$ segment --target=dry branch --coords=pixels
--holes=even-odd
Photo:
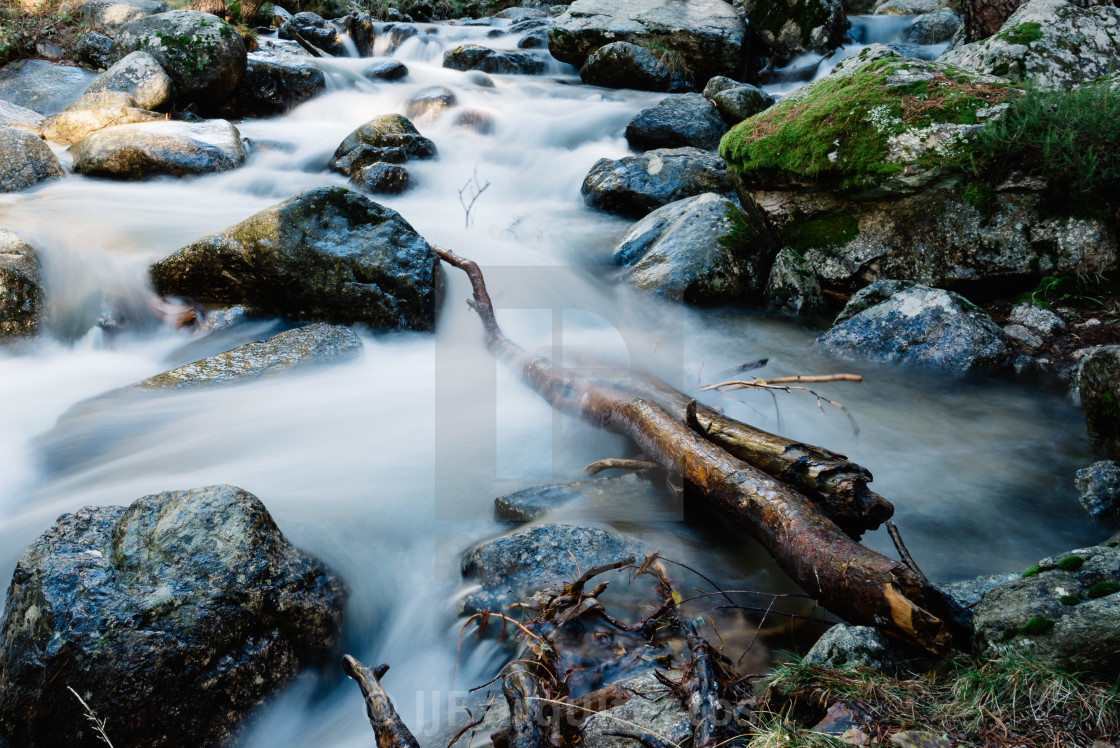
[[[380,677],[388,670],[387,665],[375,669],[366,667],[350,655],[343,655],[343,671],[357,682],[365,698],[367,714],[374,732],[378,748],[420,748],[416,739],[397,713],[390,700],[380,683]]]

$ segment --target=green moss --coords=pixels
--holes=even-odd
[[[1032,21],[1019,24],[1013,27],[1004,29],[995,35],[996,38],[1006,41],[1011,44],[1024,45],[1028,45],[1042,38],[1043,35],[1041,23]]]
[[[793,219],[781,235],[780,245],[787,246],[799,253],[812,249],[826,250],[846,245],[859,235],[859,217],[854,214],[838,212],[830,212],[807,219]]]
[[[1064,595],[1059,598],[1060,605],[1061,603],[1064,606],[1075,606],[1080,604],[1081,600],[1078,596],[1074,595]]]
[[[1088,599],[1099,599],[1120,592],[1120,584],[1109,581],[1100,581],[1091,586],[1087,593]]]
[[[745,260],[757,254],[758,238],[758,231],[745,221],[742,211],[730,206],[724,213],[729,226],[729,232],[718,239],[719,244],[736,260]]]
[[[1027,578],[1038,574],[1042,571],[1041,567],[1037,565],[1033,565],[1024,570],[1021,575],[1022,578]]]
[[[827,24],[829,20],[828,4],[809,0],[795,0],[793,4],[771,0],[759,0],[754,9],[749,15],[749,20],[753,26],[770,32],[777,36],[787,21],[792,20],[800,27],[802,39],[806,39],[813,28]]]
[[[1049,632],[1054,626],[1054,622],[1046,618],[1039,616],[1035,616],[1030,619],[1022,626],[1018,629],[1018,633],[1025,635],[1035,635]]]
[[[1078,556],[1069,556],[1060,560],[1055,566],[1059,569],[1070,572],[1078,570],[1083,566],[1085,559]]]

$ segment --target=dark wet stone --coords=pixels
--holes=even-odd
[[[1094,518],[1111,521],[1120,520],[1120,464],[1113,461],[1100,461],[1077,471],[1075,484],[1080,494],[1080,502],[1087,512]]]
[[[624,88],[653,91],[680,92],[692,90],[692,83],[684,71],[672,69],[652,52],[644,47],[627,42],[612,42],[594,51],[579,70],[581,78],[585,84],[614,88]]]
[[[34,336],[42,323],[43,295],[40,279],[40,266],[37,252],[21,238],[12,232],[0,229],[0,343],[13,338]]]
[[[402,79],[408,75],[408,69],[404,64],[392,59],[382,59],[374,62],[363,70],[363,75],[368,78],[375,80],[379,80],[394,81]]]
[[[326,76],[314,63],[311,58],[279,52],[258,51],[248,54],[246,71],[235,94],[237,111],[243,116],[265,116],[283,113],[321,93],[326,87]]]
[[[675,201],[709,192],[728,194],[734,191],[733,181],[724,161],[718,155],[695,148],[650,150],[639,156],[625,157],[619,160],[601,159],[594,164],[582,183],[581,194],[591,207],[635,217],[641,217],[658,208]]]
[[[663,99],[658,105],[639,112],[626,127],[625,136],[631,147],[638,151],[663,148],[693,147],[713,151],[728,128],[717,109],[703,96],[694,93],[674,96]]]
[[[406,190],[409,185],[409,175],[406,169],[398,165],[382,162],[374,162],[358,169],[352,173],[350,183],[362,190],[376,194],[397,194]]]
[[[306,11],[297,13],[279,29],[278,34],[282,39],[294,39],[297,32],[307,42],[326,53],[335,56],[341,55],[344,50],[343,43],[336,27],[328,21],[315,13]]]

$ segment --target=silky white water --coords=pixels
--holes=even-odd
[[[154,491],[232,483],[260,496],[291,542],[331,564],[351,587],[343,647],[363,661],[393,665],[385,684],[406,721],[425,738],[446,722],[457,635],[458,557],[462,549],[503,529],[492,518],[493,497],[539,483],[574,480],[593,459],[630,454],[626,442],[559,416],[486,354],[462,274],[450,268],[436,334],[363,334],[365,354],[354,362],[229,388],[100,399],[59,420],[76,404],[167,369],[281,329],[279,321],[261,321],[205,339],[158,324],[151,314],[146,266],[175,249],[313,186],[346,184],[325,168],[329,156],[349,131],[378,114],[401,112],[412,93],[435,84],[453,89],[459,103],[435,121],[416,123],[439,147],[439,160],[408,163],[413,186],[401,196],[377,199],[399,211],[426,239],[482,263],[503,327],[511,337],[568,365],[639,366],[689,391],[746,361],[769,356],[766,375],[862,372],[865,382],[819,385],[855,415],[858,434],[843,414],[805,395],[746,394],[738,401],[707,392],[701,398],[752,424],[846,453],[875,473],[874,488],[896,504],[898,522],[917,561],[934,581],[1020,569],[1044,555],[1091,542],[1105,534],[1081,515],[1072,486],[1072,471],[1090,461],[1080,413],[1063,395],[998,380],[958,379],[828,361],[810,347],[819,328],[800,320],[741,309],[694,309],[652,301],[615,284],[606,259],[630,222],[585,208],[578,186],[595,160],[629,153],[622,132],[630,117],[662,96],[580,86],[574,69],[559,65],[542,77],[493,76],[494,88],[477,86],[467,74],[439,68],[442,52],[463,40],[511,47],[515,39],[486,39],[487,28],[443,27],[407,41],[396,54],[411,70],[402,83],[374,83],[360,76],[369,59],[321,59],[331,90],[284,117],[237,124],[253,145],[245,167],[216,176],[123,183],[72,176],[0,199],[0,225],[13,229],[41,251],[51,330],[29,345],[0,349],[0,573],[6,576],[25,547],[59,515],[86,505],[126,504]],[[604,519],[729,586],[788,591],[790,584],[747,536],[723,524],[660,506],[652,522],[645,507],[631,505]],[[245,746],[368,746],[372,738],[357,688],[335,671],[308,677],[261,709],[240,742]],[[466,650],[456,678],[457,689],[490,679],[502,656],[493,644]],[[495,129],[485,136],[452,124],[466,107],[492,115]],[[127,333],[110,334],[96,325],[105,307],[132,321]],[[476,177],[484,189],[466,222],[459,189]],[[884,532],[865,538],[873,548],[894,554]]]

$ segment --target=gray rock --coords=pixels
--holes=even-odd
[[[632,725],[640,725],[642,732],[654,735],[672,745],[681,745],[687,742],[692,734],[689,712],[677,698],[665,698],[665,687],[652,672],[648,671],[618,683],[630,693],[630,699],[625,703],[588,716],[579,727],[580,745],[602,748],[634,748],[639,743],[631,739],[608,734],[613,731],[630,730]],[[680,680],[680,673],[668,673],[675,680]]]
[[[527,33],[518,40],[517,45],[518,49],[546,49],[548,44],[548,36],[546,28],[538,28]]]
[[[423,124],[432,122],[449,108],[457,103],[457,98],[453,91],[443,86],[430,86],[419,91],[412,96],[407,103],[405,115],[409,120],[416,120]]]
[[[1069,89],[1120,69],[1120,8],[1104,5],[1083,8],[1064,0],[1031,0],[1014,11],[997,34],[983,40],[949,50],[940,58],[943,62],[981,73],[992,74],[1044,88]]]
[[[236,168],[243,163],[245,157],[238,130],[226,120],[208,120],[195,123],[165,120],[113,126],[95,131],[73,146],[74,171],[81,174],[126,179],[138,179],[157,174],[180,176],[220,172]]]
[[[63,170],[56,156],[40,138],[25,130],[0,125],[0,193],[18,191],[39,183],[45,180],[63,176]]]
[[[419,31],[415,27],[408,24],[399,24],[392,27],[389,33],[390,44],[389,47],[389,54],[394,51],[406,40],[418,35]]]
[[[312,45],[326,53],[333,56],[338,56],[343,53],[344,47],[337,29],[333,24],[313,12],[304,11],[297,13],[280,27],[278,34],[282,39],[295,39],[297,34]]]
[[[42,322],[43,300],[38,255],[34,249],[17,235],[9,231],[0,229],[0,342],[15,338],[35,336]]]
[[[713,76],[707,83],[704,88],[702,93],[705,98],[712,99],[717,94],[722,91],[742,86],[746,84],[725,76]]]
[[[816,347],[828,354],[850,360],[866,360],[882,363],[897,363],[959,372],[1002,367],[1010,361],[1010,351],[1005,334],[985,312],[955,293],[909,282],[888,280],[875,283],[855,294],[838,317],[834,326],[816,341]]]
[[[39,60],[20,60],[0,68],[0,99],[24,108],[33,110],[44,116],[56,114],[84,93],[97,74],[82,68]]]
[[[99,69],[109,68],[111,64],[110,52],[112,43],[111,38],[99,32],[91,31],[82,35],[75,45],[74,52],[79,60]]]
[[[38,137],[41,136],[44,117],[35,111],[0,100],[0,127],[13,127],[24,130]]]
[[[1120,464],[1113,461],[1100,461],[1077,471],[1075,481],[1076,487],[1080,494],[1080,502],[1087,512],[1096,519],[1114,520],[1120,517]]]
[[[723,119],[729,124],[736,124],[765,110],[774,104],[774,99],[757,87],[744,85],[718,92],[712,100]]]
[[[62,516],[21,555],[8,591],[0,638],[0,735],[27,748],[91,746],[98,740],[69,688],[92,697],[98,716],[108,722],[113,741],[125,745],[218,745],[229,740],[240,720],[268,694],[293,680],[301,668],[325,660],[336,646],[346,594],[344,583],[313,558],[293,547],[282,535],[262,503],[253,495],[229,485],[143,496],[128,507],[87,507]],[[183,709],[183,693],[192,693],[190,708]]]
[[[439,267],[433,250],[398,213],[344,188],[320,188],[305,191],[236,225],[186,246],[151,267],[150,273],[157,292],[226,304],[245,304],[293,318],[344,324],[360,322],[377,329],[431,330],[434,324]]]
[[[545,524],[517,530],[479,544],[465,554],[461,566],[462,576],[478,580],[484,590],[469,596],[463,610],[469,614],[484,609],[503,610],[510,604],[524,600],[544,588],[549,588],[574,580],[582,570],[623,559],[628,555],[623,538],[613,532],[594,527],[556,524]]]
[[[1078,366],[1076,383],[1079,389],[1091,446],[1095,450],[1111,460],[1120,460],[1120,344],[1095,348],[1081,360]]]
[[[443,67],[463,71],[475,69],[492,74],[525,74],[530,75],[544,73],[547,68],[545,60],[527,53],[497,51],[477,44],[464,44],[444,53]]]
[[[1037,350],[1043,343],[1042,339],[1037,336],[1023,325],[1013,324],[1003,326],[1003,331],[1008,338],[1016,343],[1022,348],[1026,350]]]
[[[492,78],[480,71],[469,71],[464,77],[465,80],[476,86],[483,88],[494,88],[495,86]]]
[[[658,105],[641,111],[628,124],[624,134],[631,147],[638,151],[663,148],[692,147],[714,151],[727,128],[718,111],[707,99],[699,94],[692,93],[673,96],[662,100]]]
[[[810,51],[820,54],[825,54],[845,41],[849,25],[840,0],[787,0],[778,4],[767,0],[738,0],[735,4],[741,7],[758,39],[762,44],[765,55],[773,59],[775,65],[782,65],[798,54]]]
[[[1120,549],[1115,536],[1109,543],[1049,557],[1024,572],[1024,577],[988,591],[974,608],[973,627],[973,647],[978,655],[991,656],[1008,647],[1032,658],[1049,667],[1066,671],[1094,672],[1113,677],[1120,672]]]
[[[257,37],[257,51],[266,52],[275,52],[288,54],[302,57],[313,58],[313,55],[302,47],[299,43],[289,40],[277,38]]]
[[[204,111],[214,110],[221,106],[236,88],[246,68],[246,50],[242,38],[228,23],[214,15],[190,10],[175,10],[134,21],[121,28],[115,38],[111,53],[114,63],[135,51],[145,51],[154,58],[175,83],[178,103],[195,105]]]
[[[363,346],[359,337],[351,329],[320,323],[294,329],[199,360],[146,379],[132,386],[142,390],[178,390],[239,383],[287,372],[295,369],[352,359],[361,353]]]
[[[581,192],[587,204],[595,208],[636,217],[641,217],[658,208],[675,201],[709,192],[724,194],[733,192],[734,184],[725,162],[715,154],[693,148],[650,150],[639,156],[626,157],[619,160],[601,159],[594,164],[582,183]]]
[[[581,68],[593,51],[613,42],[628,42],[645,45],[657,44],[680,61],[681,66],[689,70],[695,80],[705,81],[714,75],[735,75],[741,71],[747,27],[736,9],[721,0],[585,0],[575,0],[563,15],[554,18],[549,29],[549,50],[558,59]]]
[[[368,78],[375,80],[379,80],[394,81],[402,79],[408,75],[408,69],[404,64],[392,59],[382,59],[373,63],[363,70],[363,75]]]
[[[375,162],[359,168],[351,173],[350,183],[362,190],[376,194],[398,194],[408,189],[410,178],[407,170],[398,165],[381,162]]]
[[[622,475],[564,484],[535,486],[495,499],[495,516],[497,520],[524,522],[535,520],[568,504],[582,501],[595,508],[615,507],[637,501],[648,505],[650,495],[658,491],[645,471]]]
[[[612,42],[597,49],[590,54],[580,70],[581,79],[586,84],[606,87],[669,92],[689,91],[692,87],[690,79],[683,70],[672,68],[647,48],[628,42]]]
[[[97,130],[116,125],[164,120],[164,115],[136,107],[133,96],[118,92],[98,92],[84,95],[61,112],[46,119],[43,124],[42,136],[47,140],[68,144],[76,143]]]
[[[919,15],[933,13],[949,4],[951,0],[876,0],[872,9],[873,13],[879,15]]]
[[[1048,358],[1038,358],[1027,355],[1017,355],[1012,363],[1012,367],[1016,375],[1022,378],[1042,381],[1054,377],[1055,373]]]
[[[138,51],[124,57],[93,81],[86,93],[96,93],[108,91],[125,93],[133,98],[137,107],[148,110],[159,110],[171,105],[174,94],[174,84],[155,58],[145,52]]]
[[[248,54],[246,70],[234,95],[237,111],[244,116],[266,116],[280,114],[314,97],[326,89],[326,76],[314,62],[313,58],[275,51],[256,51]]]
[[[903,30],[903,38],[912,44],[929,45],[949,41],[960,27],[962,23],[960,18],[951,8],[943,8],[934,12],[918,16],[910,26]]]
[[[453,123],[457,127],[470,130],[485,135],[493,133],[495,126],[495,117],[490,113],[482,110],[474,109],[465,109],[458,114]]]
[[[612,262],[625,267],[620,277],[645,292],[670,300],[701,304],[738,300],[760,293],[767,250],[759,231],[733,202],[718,194],[707,193],[671,203],[652,212],[633,225],[613,251]]]
[[[920,652],[893,641],[879,629],[873,627],[835,624],[825,632],[805,656],[806,662],[825,666],[832,669],[841,669],[845,666],[859,665],[886,672],[895,671],[905,661],[920,657]]]
[[[825,310],[825,301],[816,274],[804,256],[787,246],[778,252],[771,267],[766,289],[766,298],[771,305],[779,309],[799,314],[815,314]]]
[[[360,57],[369,57],[373,55],[376,36],[373,17],[367,12],[359,10],[353,10],[349,15],[344,17],[346,24],[346,29]]]
[[[1011,322],[1025,327],[1032,332],[1040,336],[1048,336],[1065,329],[1066,325],[1060,316],[1051,310],[1044,307],[1029,303],[1023,303],[1015,306],[1011,311],[1009,317]]]
[[[437,154],[434,143],[421,135],[408,119],[398,114],[390,114],[381,116],[364,124],[348,135],[335,151],[330,166],[332,170],[352,176],[365,167],[378,162],[393,163],[402,163],[414,158],[419,159],[434,158]]]
[[[80,6],[81,17],[89,26],[112,35],[128,23],[154,14],[165,13],[171,9],[167,3],[154,0],[89,0]]]
[[[1018,574],[1008,574],[985,575],[965,580],[938,585],[939,589],[961,608],[967,622],[971,622],[975,605],[990,590],[1020,578]]]
[[[548,12],[540,8],[530,7],[512,7],[497,12],[493,14],[493,18],[499,18],[512,19],[516,21],[527,19],[547,19],[549,16]]]

